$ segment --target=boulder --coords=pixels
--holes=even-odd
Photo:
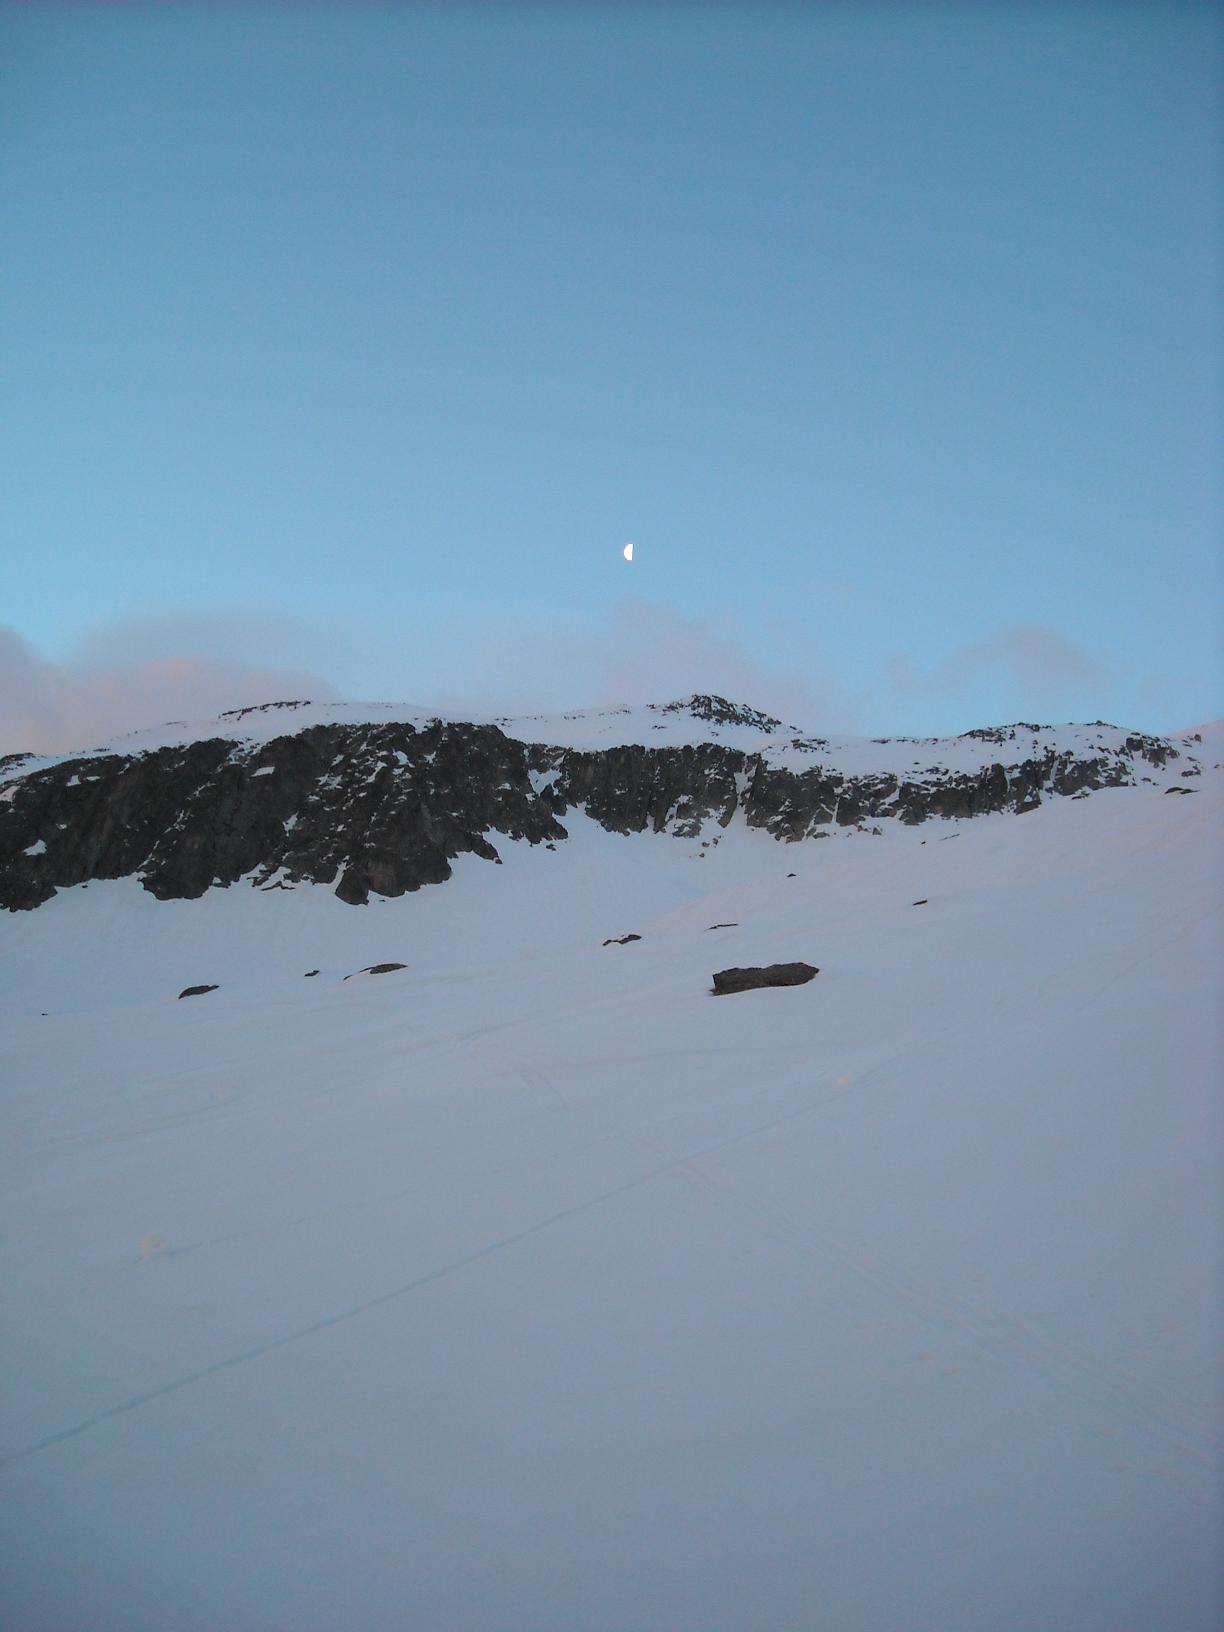
[[[408,965],[398,962],[385,962],[369,966],[344,977],[345,981],[359,975],[379,975],[404,969]]]
[[[812,980],[820,970],[802,961],[761,966],[730,968],[713,974],[713,995],[726,995],[760,987],[779,986],[795,986]]]

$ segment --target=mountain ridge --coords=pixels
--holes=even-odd
[[[917,824],[1031,810],[1048,797],[1082,797],[1106,788],[1139,787],[1186,792],[1204,768],[1201,737],[1159,738],[1097,722],[1054,727],[1028,723],[976,728],[951,739],[807,737],[769,714],[709,693],[669,703],[462,722],[399,706],[278,702],[237,709],[199,727],[179,722],[74,756],[25,757],[0,763],[0,907],[31,911],[68,886],[134,875],[159,899],[190,898],[246,878],[259,889],[325,885],[352,906],[446,881],[459,855],[501,860],[491,836],[554,846],[567,838],[565,815],[578,808],[612,833],[662,832],[711,844],[735,817],[791,843],[843,830],[877,832],[881,823]]]

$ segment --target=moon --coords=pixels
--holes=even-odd
[[[634,545],[631,541],[625,544],[622,552],[625,560],[631,562],[633,558]]]

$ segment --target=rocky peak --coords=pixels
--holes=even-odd
[[[664,714],[683,713],[697,720],[722,725],[745,726],[771,734],[784,729],[793,730],[793,727],[784,727],[780,720],[745,705],[735,704],[720,696],[709,694],[693,694],[692,696],[663,705],[648,705],[653,711]]]

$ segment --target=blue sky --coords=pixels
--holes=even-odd
[[[0,8],[0,300],[4,304],[0,389],[0,749],[258,700],[267,687],[448,706],[558,707],[717,689],[824,730],[937,733],[1010,718],[1097,718],[1164,731],[1223,714],[1224,220],[1218,183],[1224,103],[1224,16],[1216,6],[1160,4]]]

